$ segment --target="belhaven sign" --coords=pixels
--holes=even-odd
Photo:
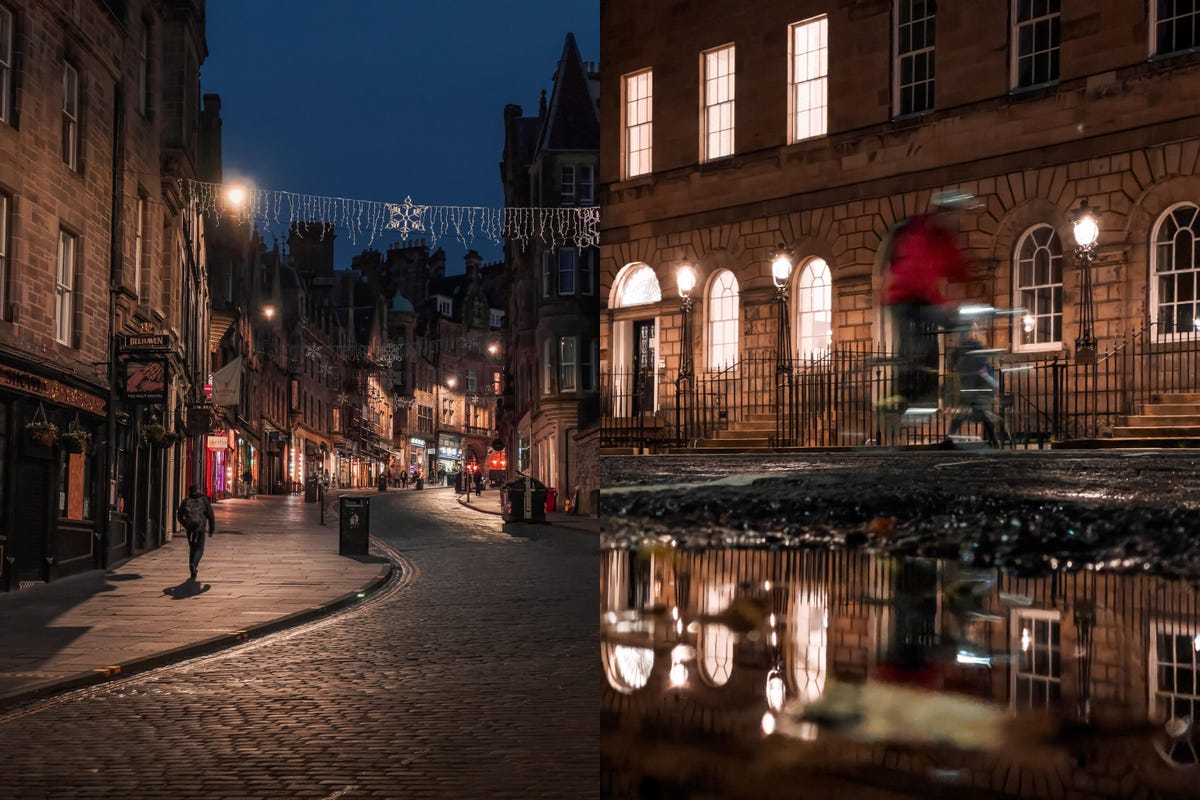
[[[133,351],[143,352],[148,351],[160,352],[170,350],[170,334],[127,334],[122,336],[121,349],[126,352]]]

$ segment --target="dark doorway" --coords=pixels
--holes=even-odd
[[[18,480],[18,486],[13,505],[14,519],[21,522],[12,527],[12,544],[14,588],[24,583],[41,581],[45,579],[45,572],[50,522],[51,485],[54,479],[53,462],[47,459],[27,459],[22,462]]]
[[[633,413],[639,415],[654,412],[654,402],[655,350],[653,343],[655,332],[655,321],[651,320],[637,320],[633,322],[634,353],[633,358],[634,384]]]

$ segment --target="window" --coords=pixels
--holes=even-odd
[[[710,285],[708,300],[708,325],[709,367],[710,371],[720,371],[736,365],[738,361],[739,295],[738,282],[730,270],[720,270],[714,277]]]
[[[575,248],[565,247],[558,251],[558,296],[575,295],[575,282],[577,266],[577,252]]]
[[[144,289],[144,283],[145,277],[144,273],[145,253],[145,233],[147,206],[146,199],[139,195],[136,201],[135,218],[133,289],[140,303],[144,300],[147,293]]]
[[[1017,0],[1013,6],[1013,41],[1015,50],[1013,58],[1013,87],[1023,88],[1057,82],[1059,75],[1060,12],[1060,0]]]
[[[502,373],[499,371],[494,371],[492,376],[493,388],[493,392],[498,398],[501,394],[502,384]]]
[[[1182,52],[1200,47],[1200,5],[1188,0],[1154,0],[1150,3],[1152,17],[1153,55],[1163,55]]]
[[[542,297],[546,298],[550,297],[551,280],[550,277],[550,261],[551,253],[547,251],[542,253]]]
[[[895,71],[896,75],[896,113],[901,116],[931,110],[934,105],[934,53],[936,0],[897,0],[897,45]]]
[[[590,165],[583,165],[578,168],[578,200],[581,205],[591,205],[594,201],[594,168]]]
[[[1015,338],[1019,350],[1032,350],[1048,347],[1058,347],[1062,340],[1062,251],[1061,242],[1055,230],[1050,225],[1038,225],[1026,232],[1017,245],[1014,271],[1015,279],[1015,304],[1026,311],[1015,323],[1018,327]]]
[[[1058,611],[1013,611],[1013,625],[1012,630],[1015,667],[1012,671],[1012,688],[1011,701],[1014,708],[1020,710],[1045,709],[1059,700],[1061,687],[1060,625]]]
[[[653,268],[645,264],[627,266],[618,277],[614,293],[618,300],[616,307],[628,307],[659,302],[662,298],[660,286]]]
[[[827,18],[823,15],[810,20],[794,24],[790,28],[789,143],[812,137],[823,135],[827,132],[827,85],[828,61]]]
[[[830,349],[832,333],[832,291],[830,271],[826,262],[820,258],[812,258],[804,267],[796,284],[796,299],[797,319],[796,326],[798,356],[803,359],[821,355]]]
[[[149,95],[149,61],[150,39],[150,23],[143,20],[139,42],[138,63],[139,68],[138,81],[138,95],[137,100],[139,113],[147,117],[150,108]]]
[[[418,407],[418,430],[428,434],[432,434],[434,429],[433,422],[433,408],[430,406],[422,405]]]
[[[442,296],[437,296],[436,300],[437,306],[437,311],[439,315],[449,318],[452,314],[452,303],[450,299]]]
[[[560,200],[562,205],[573,205],[575,201],[576,184],[575,183],[575,167],[572,165],[563,165],[560,169]]]
[[[1194,333],[1200,329],[1200,273],[1200,241],[1197,236],[1200,231],[1197,215],[1200,208],[1190,203],[1181,203],[1169,209],[1158,221],[1153,238],[1151,298],[1152,316],[1157,328],[1155,332],[1160,337]]]
[[[1168,722],[1172,720],[1195,720],[1200,710],[1200,631],[1174,621],[1156,620],[1152,622],[1152,638],[1150,646],[1149,672],[1151,700],[1151,714],[1156,722]],[[1174,764],[1192,766],[1199,760],[1195,748],[1197,737],[1195,725],[1183,726],[1183,733],[1172,736],[1160,752]]]
[[[597,255],[597,248],[586,248],[580,253],[579,268],[579,293],[583,295],[593,295],[595,291],[594,282],[594,277],[595,273],[594,266]]]
[[[13,14],[6,8],[0,6],[0,121],[11,124],[12,120],[11,111],[11,101],[13,90]]]
[[[74,276],[77,238],[64,230],[60,230],[58,251],[55,302],[55,339],[62,344],[70,345],[72,331]]]
[[[624,140],[623,144],[624,178],[629,179],[652,171],[652,128],[653,124],[652,103],[653,98],[652,70],[645,71],[625,76],[623,83],[624,91]]]
[[[711,686],[718,687],[725,685],[730,679],[733,666],[735,642],[734,635],[727,626],[711,623],[701,623],[698,647],[699,651],[699,669],[702,679]],[[723,612],[730,608],[734,599],[734,586],[730,584],[705,587],[701,611],[708,616],[714,616]]]
[[[577,339],[573,337],[560,337],[559,342],[560,357],[559,368],[559,391],[575,391],[577,387]]]
[[[706,161],[732,155],[734,151],[735,49],[733,44],[703,53],[703,133],[701,161]]]
[[[543,350],[543,371],[542,390],[543,394],[550,394],[552,391],[552,385],[554,368],[553,359],[553,344],[552,340],[548,339],[544,341]]]
[[[7,195],[0,192],[0,314],[7,315],[6,309],[8,296],[10,239],[10,232],[9,225],[11,205],[11,198]]]
[[[598,344],[599,340],[585,340],[580,354],[580,388],[584,391],[592,391],[596,388],[597,382]]]
[[[495,328],[502,328],[504,312],[498,309],[490,309],[490,327]]]
[[[78,168],[79,106],[79,90],[77,70],[71,64],[65,64],[63,74],[63,91],[62,156],[65,165],[74,170]]]
[[[475,371],[471,369],[467,369],[467,391],[476,391],[478,387],[477,377]]]

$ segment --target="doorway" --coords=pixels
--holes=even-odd
[[[655,319],[633,321],[633,350],[632,369],[634,382],[633,391],[633,415],[652,413],[655,409],[656,337]]]

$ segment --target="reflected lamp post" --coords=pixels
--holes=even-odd
[[[793,381],[791,359],[791,341],[788,308],[788,286],[795,263],[794,255],[790,250],[780,243],[772,259],[771,271],[776,293],[777,320],[776,363],[776,446],[784,446],[784,416],[790,407],[792,385]]]
[[[690,440],[693,403],[694,377],[692,330],[692,315],[693,301],[691,293],[695,286],[697,278],[694,268],[687,264],[679,266],[676,272],[677,287],[681,298],[681,315],[680,364],[676,380],[676,413],[677,443],[681,445],[686,441]],[[684,409],[685,404],[687,408],[686,421]]]
[[[1096,358],[1096,341],[1094,333],[1094,301],[1092,271],[1095,248],[1099,232],[1098,222],[1101,214],[1098,210],[1089,206],[1086,198],[1081,201],[1080,206],[1071,212],[1074,239],[1076,243],[1075,258],[1080,270],[1080,312],[1079,335],[1075,341],[1075,358],[1077,363],[1094,363]]]

